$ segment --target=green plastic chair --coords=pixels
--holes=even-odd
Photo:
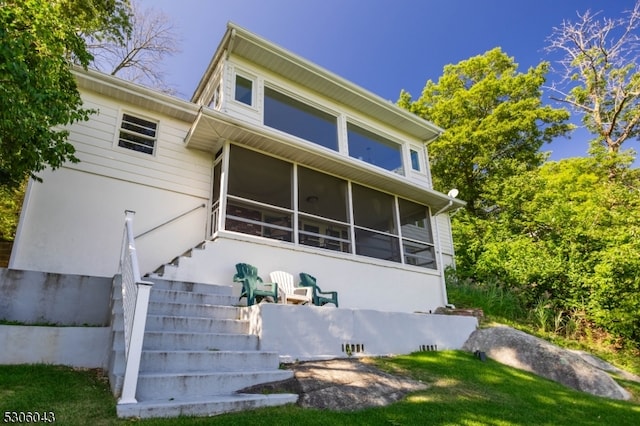
[[[333,303],[338,308],[338,295],[336,291],[332,291],[324,292],[320,289],[316,283],[316,278],[306,273],[301,273],[299,274],[301,281],[300,286],[305,286],[313,288],[313,297],[312,295],[313,304],[317,306],[322,306],[329,303]]]
[[[257,268],[251,265],[244,263],[235,264],[237,273],[233,277],[233,282],[242,282],[243,288],[239,300],[246,296],[247,300],[247,306],[251,306],[267,297],[272,297],[276,303],[278,299],[278,287],[276,284],[268,283],[263,283],[262,279],[258,276]],[[260,283],[263,287],[258,287]],[[265,288],[270,286],[270,289]]]

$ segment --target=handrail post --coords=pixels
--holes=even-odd
[[[152,283],[141,280],[135,244],[133,229],[133,217],[135,212],[127,210],[125,214],[125,223],[120,264],[120,272],[121,276],[125,348],[125,369],[121,395],[117,404],[132,404],[138,402],[135,398],[139,373],[148,306]]]
[[[141,359],[141,355],[148,308],[148,303],[152,284],[143,282],[136,283],[137,289],[137,295],[129,347],[126,356],[126,362],[122,392],[118,404],[129,404],[138,402],[135,397],[137,388],[137,384]]]

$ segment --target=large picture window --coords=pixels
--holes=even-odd
[[[347,127],[348,147],[350,156],[398,174],[404,175],[401,146],[398,144],[362,128],[351,123],[347,123]]]
[[[337,151],[338,147],[337,118],[332,115],[290,97],[265,86],[264,93],[264,124],[268,126]]]

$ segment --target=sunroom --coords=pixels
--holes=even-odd
[[[265,273],[275,269],[312,273],[340,288],[347,306],[374,307],[359,300],[357,286],[343,284],[350,277],[358,277],[370,286],[383,281],[403,282],[407,287],[396,289],[400,310],[425,308],[424,300],[434,307],[447,302],[442,280],[443,266],[452,262],[453,255],[448,217],[435,217],[445,211],[462,207],[464,203],[432,189],[426,146],[442,132],[438,127],[311,63],[239,28],[231,26],[195,93],[192,101],[202,106],[185,140],[186,147],[215,152],[211,206],[207,229],[219,260],[225,259],[232,268],[233,262],[262,263],[255,266]],[[414,298],[417,303],[406,303],[407,298]],[[443,241],[449,248],[444,254]]]

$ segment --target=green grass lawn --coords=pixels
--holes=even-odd
[[[505,366],[493,361],[481,362],[470,354],[459,351],[417,353],[404,356],[374,359],[376,363],[385,370],[406,375],[429,384],[429,389],[408,395],[404,400],[389,406],[345,413],[300,408],[296,406],[277,407],[205,418],[154,419],[142,421],[116,419],[115,401],[111,395],[105,378],[95,370],[75,371],[70,368],[38,365],[32,366],[0,366],[0,416],[8,412],[54,412],[58,425],[119,425],[133,423],[144,425],[310,425],[569,425],[640,425],[640,405],[637,398],[640,394],[640,384],[624,382],[624,386],[635,394],[634,402],[617,401],[595,397],[569,389],[548,380]]]

